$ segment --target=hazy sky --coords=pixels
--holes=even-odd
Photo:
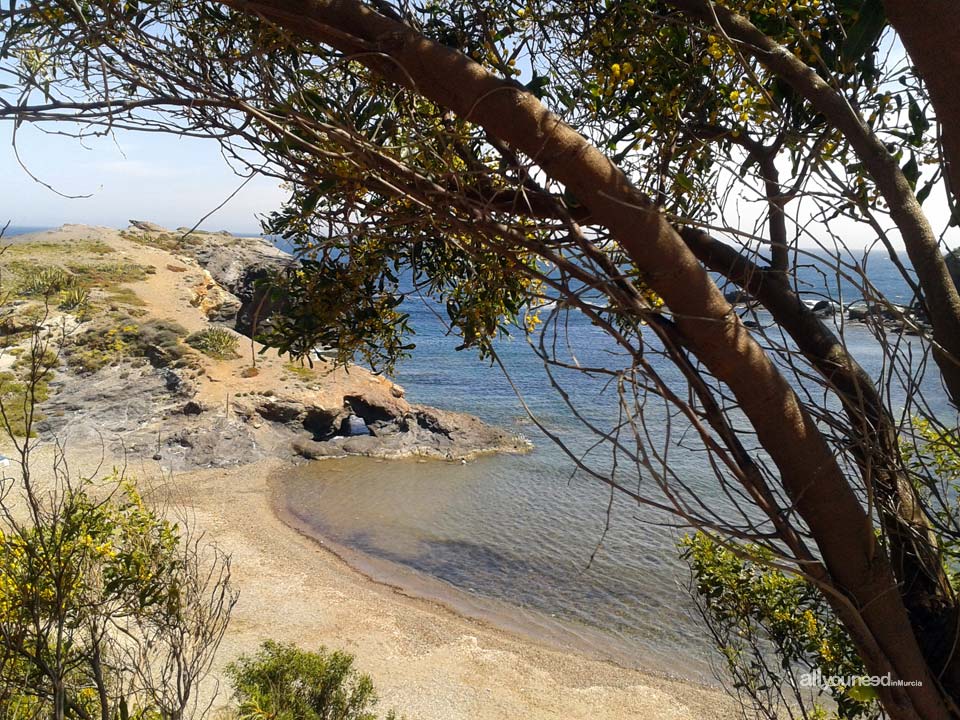
[[[19,166],[12,147],[9,124],[0,125],[0,226],[8,220],[16,226],[56,226],[67,222],[125,227],[130,219],[149,220],[168,227],[191,226],[230,195],[243,181],[228,168],[216,142],[147,133],[119,133],[115,139],[101,139],[84,145],[75,139],[45,134],[25,124],[19,131],[17,145],[22,162],[37,178],[65,195],[90,195],[79,199],[63,198],[35,181]],[[203,228],[246,233],[259,233],[258,215],[279,207],[285,196],[275,179],[255,178],[230,202],[204,222]]]
[[[0,226],[8,220],[15,226],[55,226],[72,223],[125,227],[131,219],[148,220],[167,227],[192,226],[221,203],[244,182],[234,174],[220,154],[218,142],[151,133],[118,133],[114,139],[100,139],[83,144],[72,138],[43,133],[27,124],[20,129],[17,143],[23,164],[40,180],[66,195],[90,195],[83,198],[64,198],[36,181],[18,164],[11,144],[10,125],[0,125],[0,168]],[[286,197],[277,180],[257,177],[200,226],[205,229],[256,235],[260,230],[258,216],[278,208]],[[851,247],[861,247],[876,240],[868,227],[837,219],[832,224]],[[936,189],[924,206],[937,231],[943,227],[949,215],[941,188]],[[743,224],[762,209],[762,202],[736,206]],[[946,239],[951,248],[960,245],[960,230],[952,228]]]

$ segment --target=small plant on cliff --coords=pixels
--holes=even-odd
[[[61,291],[59,309],[69,311],[81,310],[88,304],[89,294],[85,288],[79,287],[72,287]]]
[[[26,295],[49,296],[67,290],[76,286],[76,277],[60,268],[52,268],[41,268],[31,273],[25,278],[20,287],[21,293]]]
[[[227,329],[217,327],[213,327],[194,333],[186,338],[186,343],[210,357],[220,360],[230,360],[239,357],[237,350],[238,340],[236,335]]]
[[[307,652],[292,645],[266,641],[254,657],[244,656],[229,666],[227,672],[233,683],[239,708],[239,717],[248,720],[377,720],[373,709],[379,701],[369,676],[357,672],[353,667],[353,656],[343,652]],[[392,710],[386,714],[386,720],[395,720],[396,714]]]

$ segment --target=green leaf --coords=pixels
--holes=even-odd
[[[678,186],[682,189],[686,191],[690,192],[694,190],[694,185],[691,179],[685,175],[681,173],[677,173],[674,179]]]
[[[525,86],[525,88],[539,99],[542,99],[547,93],[546,89],[550,82],[550,77],[534,74],[533,78]]]
[[[935,184],[935,179],[931,179],[925,183],[923,187],[918,191],[916,195],[918,202],[922,204],[929,196]]]
[[[911,188],[915,189],[920,174],[919,171],[919,167],[915,155],[911,152],[911,156],[907,163],[903,166],[902,171],[904,175],[910,184]]]
[[[887,23],[883,6],[882,0],[865,0],[859,11],[859,16],[847,33],[847,38],[843,45],[841,56],[844,61],[853,63],[862,58],[878,40]]]
[[[916,100],[911,97],[909,101],[908,110],[908,114],[914,134],[912,140],[916,142],[921,141],[926,130],[930,129],[930,123],[926,116],[920,108]]]

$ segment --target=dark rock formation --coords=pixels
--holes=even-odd
[[[830,317],[837,311],[837,304],[830,300],[823,299],[813,305],[812,310],[818,317],[825,318]]]
[[[204,241],[191,251],[198,264],[207,271],[216,282],[237,298],[238,304],[234,321],[236,331],[249,336],[254,332],[254,326],[262,326],[276,309],[274,302],[263,282],[273,273],[289,267],[296,262],[290,255],[276,248],[266,240],[259,238],[244,238],[218,234],[204,236]]]
[[[414,405],[398,405],[388,401],[378,402],[368,397],[361,404],[355,397],[345,401],[346,407],[359,414],[346,416],[345,421],[354,416],[364,422],[371,435],[359,435],[342,432],[324,440],[299,438],[293,442],[293,450],[305,458],[314,459],[347,455],[360,455],[387,458],[417,456],[453,460],[463,459],[496,452],[524,452],[530,449],[530,443],[524,438],[488,425],[473,416]]]

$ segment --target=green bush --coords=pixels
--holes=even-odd
[[[178,526],[150,509],[131,485],[114,477],[104,483],[64,478],[51,490],[31,497],[29,517],[22,521],[5,516],[0,523],[0,646],[0,717],[21,720],[62,717],[66,720],[101,718],[148,720],[190,717],[196,705],[194,694],[208,672],[237,595],[230,585],[228,560],[222,555],[197,544]]]
[[[849,635],[837,618],[822,592],[804,577],[780,569],[772,550],[731,542],[723,545],[702,532],[683,539],[680,549],[691,570],[691,594],[733,681],[728,685],[745,705],[752,705],[760,717],[838,718],[842,720],[873,720],[882,715],[875,688],[862,680],[867,671]],[[952,497],[960,496],[960,430],[940,427],[922,418],[913,418],[913,433],[901,439],[901,453],[923,499],[944,485]],[[954,588],[960,588],[960,541],[953,529],[955,520],[946,509],[931,518],[945,570]],[[857,679],[847,685],[803,688],[801,673],[818,673],[823,677]]]
[[[203,353],[218,360],[230,360],[239,357],[237,351],[238,339],[235,333],[223,328],[213,327],[195,333],[186,338],[186,343]]]
[[[89,297],[88,291],[84,288],[80,287],[72,287],[61,291],[59,307],[61,310],[70,311],[81,309],[87,305]]]
[[[342,652],[307,652],[292,645],[266,641],[254,657],[245,656],[228,666],[227,673],[233,684],[241,718],[245,720],[371,720],[378,718],[373,710],[378,701],[371,679],[353,669],[353,656]],[[392,710],[385,715],[387,720],[395,720],[396,714]]]
[[[52,267],[48,268],[39,268],[27,274],[20,287],[21,294],[28,295],[47,296],[67,290],[76,286],[77,282],[74,276],[60,268]]]
[[[820,590],[803,578],[776,568],[772,552],[752,545],[735,547],[723,545],[701,532],[683,539],[682,555],[691,568],[693,597],[732,679],[731,688],[745,706],[753,706],[761,717],[794,717],[790,705],[798,700],[793,693],[804,688],[805,717],[865,720],[876,718],[879,710],[875,688],[859,682],[850,686],[805,687],[800,674],[820,672],[823,677],[862,678],[867,673],[847,632],[839,622]],[[835,712],[828,714],[824,708],[835,704]]]

